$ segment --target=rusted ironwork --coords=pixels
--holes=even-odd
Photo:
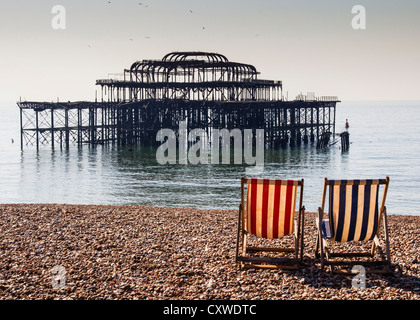
[[[100,79],[95,83],[102,88],[100,101],[90,102],[85,101],[73,102],[18,102],[21,118],[21,146],[31,144],[35,145],[46,144],[68,146],[73,143],[81,144],[115,143],[119,145],[136,144],[151,145],[156,144],[156,133],[163,128],[177,130],[180,121],[187,121],[189,131],[198,128],[207,130],[218,129],[264,129],[265,139],[268,146],[274,147],[299,144],[317,140],[326,132],[334,132],[337,97],[317,97],[313,94],[300,95],[293,101],[284,100],[281,81],[258,79],[259,73],[254,66],[230,61],[223,55],[217,53],[199,52],[171,52],[159,60],[144,60],[133,63],[129,69],[125,69],[120,79]]]

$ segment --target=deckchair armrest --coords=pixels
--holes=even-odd
[[[325,237],[329,239],[331,238],[331,232],[330,223],[329,219],[324,219],[322,222],[322,230]]]
[[[319,208],[318,211],[318,217],[316,217],[316,224],[318,229],[322,231],[323,236],[329,239],[331,238],[331,232],[330,223],[329,219],[324,219],[323,217],[323,213],[321,208]]]
[[[318,216],[316,216],[316,225],[318,229],[322,226],[321,225],[320,223],[322,223],[323,217],[323,213],[321,208],[318,208]]]

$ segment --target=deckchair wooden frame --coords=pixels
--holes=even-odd
[[[245,193],[245,185],[250,183],[251,179],[243,178],[241,180],[241,203],[239,204],[236,253],[236,263],[242,268],[289,269],[298,269],[303,259],[303,246],[304,248],[303,238],[304,218],[305,208],[303,205],[303,194],[304,180],[293,180],[297,182],[297,188],[300,189],[299,196],[299,202],[298,207],[295,213],[294,229],[292,233],[294,240],[294,247],[266,247],[262,246],[256,247],[247,245],[247,239],[249,235],[245,227],[246,220]],[[264,252],[287,253],[294,253],[294,257],[283,257],[279,258],[255,256],[248,256],[252,252]],[[273,179],[268,179],[271,181],[276,181]]]
[[[391,273],[390,264],[391,264],[390,251],[388,228],[387,215],[385,203],[389,182],[389,176],[384,179],[380,179],[378,185],[384,185],[381,202],[379,206],[379,214],[378,225],[373,240],[364,240],[372,242],[370,252],[332,252],[328,246],[329,242],[333,240],[328,238],[323,229],[323,224],[326,214],[324,211],[327,192],[327,187],[331,187],[330,185],[333,180],[324,179],[324,183],[321,207],[318,210],[318,216],[316,219],[317,231],[318,231],[315,251],[316,257],[320,258],[322,270],[328,265],[333,273],[352,273],[346,268],[336,269],[337,266],[346,267],[358,265],[376,267],[376,268],[365,271],[375,273]],[[381,223],[383,228],[384,234],[385,254],[383,251],[382,245],[379,239],[380,227]],[[370,260],[333,260],[337,257],[344,258],[370,258]],[[375,253],[379,253],[380,259],[373,260]],[[350,185],[356,180],[347,180]]]

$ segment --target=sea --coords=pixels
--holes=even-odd
[[[25,145],[21,149],[19,109],[16,103],[2,102],[0,106],[0,203],[55,203],[78,204],[166,206],[184,208],[217,209],[237,209],[240,202],[240,180],[246,173],[247,164],[159,164],[156,158],[157,147],[120,147],[111,145],[83,146],[72,145],[69,149],[42,144],[38,150],[35,146]],[[289,179],[304,179],[304,190],[303,203],[307,211],[315,212],[321,203],[323,182],[324,178],[335,179],[373,179],[391,177],[386,203],[388,213],[399,215],[420,215],[420,101],[342,101],[337,104],[336,115],[336,134],[345,131],[346,118],[349,122],[350,146],[348,151],[342,150],[340,142],[320,151],[314,144],[303,145],[299,147],[270,150],[264,149],[264,169],[257,177]]]

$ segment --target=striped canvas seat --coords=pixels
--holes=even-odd
[[[379,222],[379,210],[378,205],[379,185],[385,183],[385,179],[381,180],[354,180],[350,181],[344,180],[328,180],[329,192],[329,225],[332,239],[339,242],[372,240],[377,233]]]
[[[236,256],[236,261],[241,263],[241,267],[274,267],[289,268],[285,264],[290,263],[294,265],[290,268],[296,268],[302,259],[303,253],[303,239],[304,209],[302,204],[303,188],[303,180],[258,179],[250,179],[242,178],[241,185],[241,203],[239,209],[238,234]],[[265,247],[247,246],[247,238],[250,233],[260,238],[272,240],[284,237],[290,234],[294,236],[294,246],[285,248],[273,247]],[[260,252],[262,251],[280,253],[294,253],[293,258],[273,258],[265,256],[257,257],[248,255],[249,252]],[[301,250],[301,256],[299,261],[298,255],[299,247]],[[242,249],[239,253],[240,242]],[[298,190],[300,187],[300,193],[298,198]],[[296,208],[299,199],[298,208]]]
[[[247,216],[246,231],[263,238],[272,239],[280,238],[290,234],[294,231],[295,212],[296,204],[297,188],[300,181],[288,180],[249,179],[248,185],[246,207]]]
[[[381,220],[384,224],[384,233],[387,256],[383,258],[383,263],[390,264],[388,233],[387,228],[385,200],[389,183],[389,177],[385,179],[353,180],[331,180],[325,179],[321,206],[318,211],[319,211],[317,226],[319,231],[319,236],[317,242],[316,253],[321,248],[321,265],[324,265],[324,252],[326,255],[326,264],[338,264],[338,262],[332,263],[330,258],[335,257],[373,257],[378,248],[382,252],[378,236]],[[372,241],[371,253],[334,253],[330,252],[326,244],[325,240],[330,240],[338,242],[361,241]],[[328,209],[328,218],[324,217],[324,207],[327,203]],[[382,185],[382,199],[379,204],[380,188]],[[355,265],[353,262],[346,261],[346,263]]]

